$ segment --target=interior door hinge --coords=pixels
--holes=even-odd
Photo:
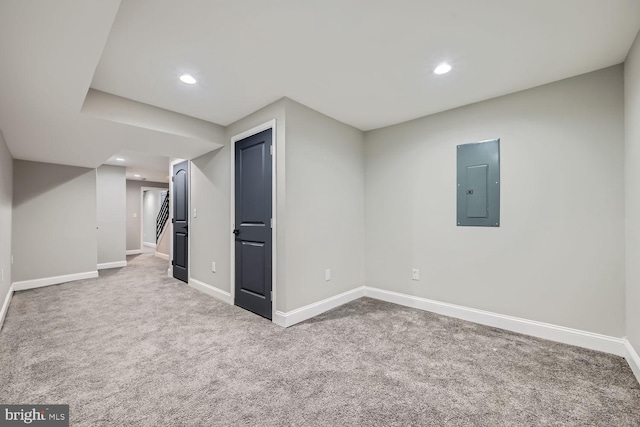
[[[270,155],[273,155],[273,145],[271,145],[270,148]]]
[[[270,228],[273,228],[273,218],[270,218]]]
[[[175,177],[173,175],[171,178],[172,183],[173,182],[175,181]]]
[[[270,294],[270,298],[272,302],[273,300],[273,293],[271,290]]]

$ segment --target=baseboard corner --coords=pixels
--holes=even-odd
[[[361,286],[325,299],[287,312],[276,311],[273,322],[282,327],[288,327],[312,318],[327,311],[345,304],[365,296],[365,286]]]
[[[127,261],[125,260],[123,261],[118,261],[114,262],[102,263],[97,264],[97,270],[101,270],[113,268],[119,268],[126,267],[127,265]]]
[[[193,288],[197,290],[215,298],[230,305],[233,305],[232,297],[230,293],[217,288],[211,285],[205,283],[196,279],[189,277],[188,281],[188,285]]]
[[[143,253],[142,249],[135,249],[133,250],[126,250],[126,255],[136,255],[141,254]]]
[[[17,282],[13,282],[12,286],[14,291],[19,291],[38,288],[41,287],[59,284],[69,282],[100,277],[98,271],[96,270],[86,272],[57,276],[21,281]]]
[[[156,251],[155,256],[165,260],[169,261],[169,258],[170,259],[168,254],[161,253]]]
[[[640,382],[640,356],[636,350],[632,345],[627,338],[625,342],[626,353],[625,358],[630,367],[634,374],[639,384]]]
[[[14,291],[14,288],[12,283],[9,288],[6,296],[3,302],[3,304],[0,313],[0,331],[1,331],[4,324],[4,321],[8,312],[9,307],[11,302]]]
[[[286,313],[280,311],[276,311],[273,317],[273,323],[284,328],[288,326],[286,322]]]

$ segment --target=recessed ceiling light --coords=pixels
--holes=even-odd
[[[126,160],[123,158],[116,158],[116,161],[122,162]]]
[[[434,73],[439,75],[448,73],[453,68],[447,63],[443,63],[439,65],[434,69]]]
[[[180,76],[180,79],[183,83],[191,85],[196,83],[197,81],[194,77],[189,74],[184,74]]]
[[[139,174],[135,174],[134,177],[138,177],[139,179],[140,175]]]

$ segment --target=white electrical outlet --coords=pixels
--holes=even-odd
[[[216,264],[217,263],[213,262],[211,264],[212,273],[213,271],[215,274],[216,270]]]
[[[420,273],[419,269],[413,269],[412,272],[412,280],[420,280]]]
[[[137,218],[137,213],[133,213],[133,218]]]
[[[193,214],[194,218],[197,218],[197,208],[194,208],[194,216]]]
[[[325,279],[326,281],[330,281],[331,279],[331,271],[330,269],[326,269],[325,272]]]

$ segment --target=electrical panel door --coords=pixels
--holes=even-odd
[[[457,145],[457,226],[478,226],[499,227],[500,221],[500,139],[461,145]]]

